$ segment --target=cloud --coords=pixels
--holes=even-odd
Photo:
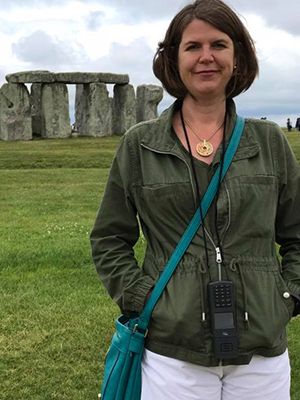
[[[101,11],[93,11],[95,12],[90,12],[90,13],[86,19],[86,25],[88,30],[92,31],[96,31],[105,21],[105,13]]]
[[[239,14],[249,13],[259,15],[266,20],[268,26],[282,29],[295,35],[300,36],[300,26],[299,22],[300,18],[300,13],[299,0],[280,1],[268,0],[229,0],[227,4],[233,6],[237,10]]]
[[[159,84],[152,72],[152,61],[158,41],[162,40],[170,21],[178,11],[192,0],[23,0],[1,0],[0,38],[2,59],[0,66],[1,74],[10,73],[16,70],[45,69],[56,71],[90,71],[128,73],[132,84],[136,87],[141,84]],[[261,70],[260,77],[249,91],[236,99],[241,114],[258,117],[280,113],[292,116],[292,112],[298,115],[300,100],[298,67],[300,63],[300,55],[297,51],[300,47],[300,14],[299,0],[276,1],[272,0],[224,0],[236,9],[256,42]],[[166,94],[160,105],[160,111],[174,100]]]
[[[296,35],[300,35],[300,13],[299,0],[278,1],[270,0],[229,0],[225,2],[236,11],[243,20],[243,15],[249,13],[262,16],[270,27],[274,27],[279,28]],[[137,24],[143,21],[149,22],[155,20],[167,19],[169,23],[178,11],[191,2],[187,0],[154,0],[150,1],[132,0],[99,0],[99,4],[113,8],[117,11],[117,20],[121,20],[133,24]]]
[[[58,5],[64,1],[54,0],[49,1],[45,0],[32,0],[28,1],[12,0],[1,0],[1,9],[8,9],[8,10],[16,8],[27,8],[31,7],[31,8],[43,6],[43,5],[54,6]]]
[[[174,15],[182,8],[192,1],[186,0],[129,0],[97,0],[79,0],[75,1],[67,0],[26,0],[22,1],[18,0],[1,0],[1,10],[18,8],[27,9],[41,9],[44,7],[50,8],[67,6],[70,4],[85,6],[89,5],[95,8],[97,4],[100,8],[103,6],[116,10],[116,20],[129,22],[132,24],[138,24],[142,21],[146,21],[150,22],[154,20],[163,19],[171,20]],[[260,15],[265,18],[269,26],[283,29],[293,34],[300,35],[300,13],[299,0],[276,1],[272,0],[227,0],[228,5],[234,7],[237,12],[242,15],[249,13]],[[92,27],[94,15],[91,22]]]
[[[67,7],[71,5],[72,9],[81,8],[85,6],[93,9],[90,15],[90,25],[89,29],[94,30],[101,22],[101,14],[103,7],[110,9],[115,11],[115,22],[121,21],[133,24],[138,24],[144,21],[148,22],[165,19],[171,21],[174,15],[187,4],[191,2],[187,0],[157,0],[97,0],[58,0],[26,0],[22,1],[18,0],[1,0],[1,10],[18,8],[35,10],[44,8]],[[283,29],[293,34],[300,35],[300,13],[299,0],[276,1],[272,0],[228,0],[227,4],[232,7],[242,16],[247,13],[251,13],[262,16],[270,27],[275,27]],[[97,12],[101,13],[97,15]]]
[[[261,114],[296,112],[299,108],[300,98],[300,94],[295,93],[294,87],[300,87],[300,78],[296,68],[291,68],[288,75],[283,73],[279,68],[270,64],[267,64],[261,68],[260,76],[249,90],[249,91],[237,98],[244,112],[253,112],[253,116],[257,116]]]
[[[286,120],[285,115],[295,114],[299,114],[300,108],[300,91],[294,89],[300,87],[300,77],[299,73],[300,55],[295,49],[300,48],[300,38],[280,29],[270,28],[262,18],[248,14],[247,19],[250,29],[256,42],[260,68],[260,76],[254,83],[250,90],[237,98],[237,103],[241,114],[257,117],[267,115],[273,116],[279,114],[281,120]]]
[[[171,20],[171,18],[186,4],[190,2],[182,0],[172,0],[172,2],[169,0],[152,0],[150,1],[146,0],[141,2],[140,0],[100,0],[101,4],[113,7],[117,10],[119,17],[123,20],[132,23],[139,23],[143,20],[149,22],[154,20],[152,19],[158,20],[167,18]]]
[[[280,64],[277,66],[264,61],[261,65],[261,70],[259,78],[255,81],[252,87],[245,93],[239,96],[235,100],[237,107],[237,112],[242,115],[249,117],[258,118],[265,117],[277,123],[281,126],[285,126],[286,119],[289,117],[294,121],[300,114],[300,95],[299,91],[295,90],[295,87],[300,87],[300,77],[296,67],[288,69],[288,74],[282,71]]]
[[[26,62],[35,66],[35,68],[44,66],[47,69],[58,67],[59,69],[65,65],[73,65],[83,61],[86,57],[85,51],[81,45],[76,45],[76,43],[70,43],[66,41],[60,41],[49,35],[42,30],[38,30],[29,35],[30,36],[23,37],[17,42],[12,44],[12,53],[21,61]]]
[[[130,75],[130,82],[136,86],[142,84],[158,84],[157,80],[154,76],[152,70],[152,62],[154,54],[153,50],[149,45],[146,39],[142,37],[133,41],[127,45],[123,45],[115,42],[111,44],[108,54],[89,64],[93,70],[101,72],[126,73]]]

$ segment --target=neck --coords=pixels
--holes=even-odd
[[[202,125],[221,124],[224,119],[225,114],[226,110],[226,99],[224,98],[216,100],[202,102],[195,99],[188,95],[183,101],[183,109],[182,107],[184,117],[192,124],[196,123]]]

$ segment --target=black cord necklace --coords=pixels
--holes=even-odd
[[[185,136],[187,144],[190,157],[191,165],[194,179],[196,187],[196,192],[198,207],[199,207],[202,224],[203,237],[205,250],[206,262],[208,268],[210,267],[209,264],[208,252],[206,232],[205,226],[205,222],[203,217],[203,213],[201,204],[200,193],[197,176],[196,175],[194,159],[192,155],[192,152],[186,128],[181,105],[180,110],[180,114],[181,122]],[[226,150],[225,139],[225,131],[226,125],[227,113],[225,113],[224,126],[222,145],[222,156],[220,161],[221,165],[216,196],[215,209],[215,227],[218,244],[218,249],[219,247],[221,253],[222,263],[224,262],[223,253],[221,245],[220,235],[218,230],[217,221],[218,216],[217,211],[217,204],[219,196],[221,181],[222,174],[223,170],[224,158]]]
[[[203,216],[203,212],[201,204],[200,193],[199,188],[198,181],[196,178],[196,174],[194,161],[192,156],[192,152],[189,139],[187,133],[183,116],[182,110],[182,106],[181,105],[180,111],[180,115],[181,121],[185,136],[189,152],[191,163],[193,174],[194,179],[196,186],[196,192],[198,207],[199,207],[202,224],[203,237],[204,241],[206,260],[207,267],[210,268],[208,255],[207,240],[205,230],[205,224]]]

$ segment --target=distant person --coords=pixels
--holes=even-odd
[[[242,139],[224,180],[218,184],[218,191],[201,228],[195,235],[158,302],[151,317],[142,366],[142,400],[290,400],[290,366],[287,345],[286,326],[298,310],[298,295],[300,287],[300,167],[281,128],[273,122],[246,118]],[[172,20],[163,41],[159,43],[153,66],[154,73],[170,95],[176,98],[173,104],[156,119],[134,125],[122,138],[113,162],[91,237],[93,259],[100,279],[123,313],[130,317],[141,313],[153,288],[196,210],[218,165],[223,165],[225,151],[237,118],[234,98],[249,89],[258,73],[258,62],[253,40],[237,14],[221,0],[198,0],[185,6]],[[146,243],[142,268],[138,264],[134,248],[142,230]],[[219,283],[220,288],[211,302],[208,296],[209,288]],[[228,341],[235,323],[238,331],[238,342]],[[232,307],[231,311],[214,312],[226,302]],[[225,294],[229,286],[221,284],[222,279],[234,287],[234,295]],[[281,257],[277,256],[276,243]]]
[[[297,118],[295,127],[296,129],[296,131],[300,131],[300,117],[298,118]]]
[[[287,120],[287,126],[288,132],[291,132],[292,131],[292,127],[291,122],[289,117]]]

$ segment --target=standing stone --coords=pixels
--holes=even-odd
[[[89,117],[88,114],[88,103],[89,85],[87,84],[77,84],[76,86],[75,103],[75,132],[76,130],[78,136],[86,136],[87,134],[86,130],[87,126],[87,121]]]
[[[42,92],[41,96],[42,100],[42,129],[41,136],[44,138],[66,138],[71,136],[71,128],[69,110],[69,105],[68,90],[66,84],[59,83],[42,84]]]
[[[113,118],[113,134],[118,135],[122,135],[132,126],[136,123],[136,104],[134,88],[133,86],[128,84],[129,85],[114,85],[114,95]]]
[[[33,137],[41,137],[42,129],[42,121],[41,102],[42,84],[38,83],[33,83],[31,86],[30,100],[31,106],[32,128],[32,133]]]
[[[28,140],[32,139],[31,118],[29,95],[27,88],[24,84],[13,84],[7,83],[2,86],[0,90],[0,139],[8,141],[17,140]]]
[[[158,104],[159,104],[163,97],[163,91],[162,87],[155,85],[141,85],[137,87],[137,91],[136,110],[137,122],[139,122],[157,118],[158,114],[157,109]]]
[[[84,136],[103,137],[112,135],[112,111],[111,100],[105,83],[93,83],[91,84],[76,85],[76,108],[75,115],[76,120],[75,124],[78,135]]]

